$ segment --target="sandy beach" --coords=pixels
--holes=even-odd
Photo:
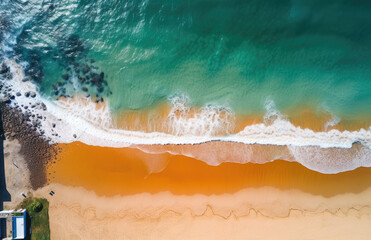
[[[147,154],[135,149],[121,149],[119,156],[125,152],[137,158],[127,158],[121,165],[123,169],[130,169],[131,179],[109,178],[120,172],[112,154],[105,162],[97,157],[98,165],[90,155],[100,156],[98,147],[85,146],[89,150],[90,162],[85,161],[82,154],[78,155],[72,154],[80,159],[78,164],[65,155],[63,160],[49,165],[57,171],[51,174],[50,184],[29,193],[37,197],[47,198],[50,204],[49,214],[50,220],[51,239],[299,239],[347,239],[351,238],[367,239],[370,233],[368,226],[371,220],[371,192],[369,176],[369,170],[365,168],[341,174],[327,175],[314,172],[294,163],[279,161],[261,165],[257,164],[209,166],[199,161],[190,159],[172,159],[163,171],[150,174],[144,163],[137,163]],[[5,141],[5,165],[7,187],[13,199],[4,206],[10,207],[14,206],[24,198],[20,194],[30,188],[29,172],[20,152],[20,144],[16,141]],[[85,174],[86,171],[100,181],[100,185]],[[354,181],[364,183],[354,188]],[[55,192],[54,196],[48,195],[51,190]],[[190,175],[188,169],[194,170],[194,174]],[[109,149],[104,149],[105,154],[110,153]],[[84,147],[78,146],[83,154]],[[17,164],[18,168],[14,167],[13,162]],[[123,170],[124,175],[129,173]]]
[[[145,193],[129,196],[99,197],[92,191],[88,191],[80,187],[70,187],[59,184],[52,184],[47,187],[38,191],[35,195],[47,197],[50,203],[50,222],[52,239],[299,239],[368,239],[370,231],[368,227],[371,220],[371,209],[370,204],[371,188],[359,194],[345,194],[331,198],[325,198],[308,194],[298,191],[284,191],[269,187],[256,189],[246,189],[234,194],[229,194],[206,196],[201,194],[190,196],[177,196],[167,192],[152,194]],[[49,190],[54,190],[57,194],[51,197],[47,194]]]
[[[118,149],[95,147],[76,142],[68,145],[60,146],[62,159],[48,166],[49,186],[37,191],[36,195],[47,197],[50,202],[50,213],[51,235],[53,239],[286,239],[347,239],[351,236],[360,239],[367,239],[369,231],[367,226],[371,220],[371,204],[370,171],[367,167],[339,174],[322,174],[308,169],[295,162],[278,161],[264,164],[242,164],[224,163],[218,166],[210,166],[193,158],[168,154],[149,154],[136,149],[125,148]],[[146,163],[147,159],[166,161],[166,167],[155,173],[151,173]],[[52,190],[57,193],[53,197],[47,194]]]
[[[207,0],[185,1],[181,0],[161,1],[136,0],[98,1],[85,0],[43,1],[34,0],[10,1],[0,1],[0,139],[3,155],[0,164],[0,239],[7,237],[35,240],[192,240],[299,239],[308,240],[371,239],[371,27],[371,1],[315,1],[297,0],[287,1],[265,0],[251,1]]]
[[[212,166],[194,158],[162,152],[165,148],[184,152],[188,146],[164,146],[162,148],[138,146],[152,153],[147,153],[135,148],[112,148],[92,146],[77,142],[47,146],[41,138],[31,138],[41,140],[16,141],[18,137],[24,136],[28,129],[18,130],[13,127],[9,111],[5,118],[6,134],[11,140],[4,141],[5,171],[7,188],[11,196],[11,201],[5,203],[5,207],[15,207],[23,198],[21,193],[49,199],[50,207],[49,211],[51,239],[298,239],[347,239],[352,238],[367,239],[370,233],[368,226],[371,220],[371,173],[369,168],[359,168],[352,171],[335,174],[324,174],[310,170],[298,163],[279,160],[264,164],[244,163],[223,163],[217,166]],[[219,144],[207,143],[196,148],[196,153]],[[39,153],[50,152],[54,153],[45,156]],[[36,156],[44,156],[36,162],[34,160]],[[50,196],[49,191],[54,191],[56,195]],[[37,180],[32,183],[32,175]]]

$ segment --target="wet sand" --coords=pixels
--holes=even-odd
[[[68,144],[57,144],[61,151],[56,162],[48,165],[49,185],[35,193],[50,200],[50,222],[52,239],[299,239],[368,239],[371,233],[369,226],[371,219],[371,170],[367,168],[359,168],[352,171],[336,174],[324,174],[307,169],[298,163],[279,160],[263,164],[253,164],[223,163],[217,166],[211,166],[194,158],[166,153],[152,154],[133,148],[108,148],[91,146],[78,142]],[[55,192],[54,197],[47,194],[51,189]]]
[[[58,156],[59,160],[54,164],[50,164],[48,170],[49,182],[54,182],[72,186],[81,186],[89,190],[93,190],[99,195],[111,196],[116,195],[127,195],[145,192],[150,193],[169,191],[175,194],[204,194],[208,195],[213,194],[233,193],[243,189],[270,186],[280,189],[295,189],[316,195],[321,195],[327,197],[345,193],[360,193],[371,186],[371,168],[359,168],[355,170],[336,174],[324,174],[310,170],[298,163],[278,160],[273,162],[262,164],[246,163],[248,164],[223,163],[218,166],[211,166],[194,158],[166,153],[160,154],[149,154],[133,148],[110,148],[91,146],[78,142],[69,144],[61,144],[57,145],[62,149]],[[157,172],[151,173],[151,169],[157,169]]]

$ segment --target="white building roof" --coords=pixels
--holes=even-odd
[[[24,234],[25,230],[24,229],[24,218],[16,218],[16,228],[15,239],[23,239],[25,238]]]

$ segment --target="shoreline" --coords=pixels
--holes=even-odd
[[[68,143],[78,140],[93,145],[116,147],[125,147],[135,144],[189,144],[202,143],[214,140],[221,140],[249,144],[260,144],[304,146],[319,146],[323,148],[337,147],[342,148],[351,148],[353,143],[360,141],[367,147],[371,141],[370,124],[359,126],[351,124],[349,129],[360,129],[357,131],[341,130],[341,125],[347,122],[340,123],[340,131],[333,125],[334,120],[331,114],[323,112],[323,117],[318,111],[301,109],[294,119],[288,119],[277,110],[274,103],[268,101],[265,116],[246,117],[246,120],[240,119],[232,112],[215,107],[197,108],[188,107],[185,101],[180,99],[170,107],[159,106],[160,112],[160,119],[165,117],[164,121],[154,121],[163,123],[168,120],[169,124],[165,124],[167,130],[161,133],[155,127],[150,133],[112,128],[112,114],[106,102],[96,104],[89,98],[81,97],[80,102],[78,96],[58,101],[53,101],[37,94],[37,87],[29,81],[23,82],[25,77],[22,68],[13,61],[8,60],[10,71],[13,75],[12,81],[4,81],[5,92],[12,99],[10,105],[24,112],[30,112],[34,115],[41,115],[43,119],[38,127],[38,132],[42,133],[54,143]],[[142,123],[147,122],[146,127],[150,121],[144,121],[153,114],[141,116],[140,111],[138,116],[134,117],[129,116],[129,120]],[[315,123],[314,131],[308,128],[307,123]],[[170,134],[165,133],[173,128],[174,133]],[[29,92],[36,94],[29,98]],[[214,120],[212,122],[208,121],[211,116]],[[322,129],[318,133],[315,128]],[[237,133],[232,129],[241,130]],[[268,120],[268,124],[262,123]],[[37,117],[32,119],[38,121]],[[166,114],[161,112],[170,112]],[[305,127],[297,127],[301,125]]]
[[[358,168],[354,170],[335,174],[324,174],[310,170],[298,163],[279,160],[263,164],[249,163],[242,164],[236,163],[223,163],[217,166],[212,166],[194,158],[181,155],[173,155],[169,153],[160,153],[156,154],[146,153],[135,148],[116,148],[98,147],[76,142],[69,144],[59,144],[60,151],[57,162],[49,164],[47,172],[50,174],[49,183],[59,183],[72,186],[81,186],[87,189],[96,191],[98,195],[112,196],[117,195],[129,195],[144,192],[155,193],[165,191],[169,191],[177,195],[207,194],[206,195],[237,192],[242,189],[270,186],[284,190],[289,189],[296,189],[316,195],[321,195],[327,197],[345,193],[359,193],[371,186],[371,168]]]

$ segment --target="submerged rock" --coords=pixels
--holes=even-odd
[[[4,63],[2,63],[0,70],[0,74],[4,74],[9,72],[10,70],[10,68]]]
[[[70,74],[66,74],[62,75],[62,77],[64,80],[68,80],[70,76],[68,75]],[[59,83],[58,82],[58,84],[59,84]]]
[[[86,64],[85,64],[82,71],[83,71],[84,74],[88,73],[90,71],[90,67]]]
[[[27,76],[23,78],[22,81],[25,82],[32,80],[30,78],[30,77]]]
[[[10,72],[6,73],[6,77],[5,75],[6,79],[8,79],[9,80],[13,78],[13,74]]]
[[[27,68],[25,69],[25,73],[29,76],[35,81],[40,83],[41,82],[44,75],[43,71],[43,67],[41,63],[41,58],[40,53],[35,50],[32,50],[29,54],[29,64]]]

